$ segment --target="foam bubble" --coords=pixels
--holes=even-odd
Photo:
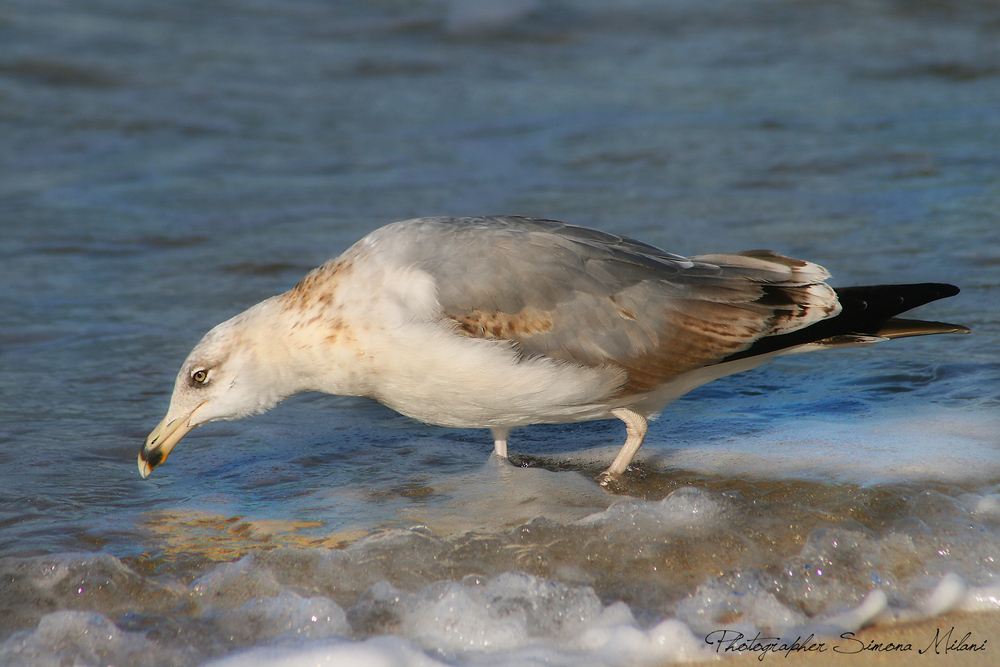
[[[671,618],[649,630],[640,630],[628,606],[620,602],[604,605],[589,586],[574,587],[524,574],[507,573],[486,581],[441,582],[416,593],[408,593],[383,582],[372,587],[350,614],[355,629],[364,632],[396,632],[429,651],[440,653],[462,664],[616,665],[658,663],[697,655],[704,648],[683,622]]]
[[[195,582],[191,589],[204,608],[233,607],[241,605],[253,599],[277,596],[282,592],[282,587],[275,578],[273,572],[268,568],[257,565],[252,556],[247,556],[237,561],[221,564]]]
[[[443,582],[433,585],[416,594],[406,593],[386,583],[377,584],[368,591],[353,611],[352,620],[361,628],[382,629],[388,623],[402,634],[427,647],[440,647],[453,652],[511,649],[545,638],[556,642],[577,637],[593,623],[606,623],[605,612],[618,621],[631,620],[631,614],[620,605],[606,611],[593,590],[587,587],[573,587],[519,573],[507,573],[485,582],[472,581],[467,583]]]
[[[770,629],[795,627],[806,623],[807,617],[782,603],[769,589],[767,582],[763,582],[755,573],[733,573],[725,577],[700,584],[693,594],[680,602],[676,608],[676,613],[690,624],[693,629],[704,634],[723,627],[746,633],[759,627]]]
[[[943,577],[930,595],[920,604],[920,611],[926,616],[930,617],[945,613],[960,604],[966,596],[968,589],[967,585],[957,574],[950,572]]]
[[[690,487],[684,487],[674,491],[660,501],[647,501],[631,499],[616,503],[604,511],[592,514],[576,522],[580,526],[604,525],[617,530],[626,529],[666,532],[685,527],[706,527],[712,525],[724,511],[724,504],[716,497],[703,490]]]
[[[880,589],[874,589],[868,593],[860,604],[852,608],[821,617],[818,621],[811,624],[807,629],[815,628],[818,632],[830,636],[837,636],[846,631],[855,631],[874,621],[888,610],[888,597],[885,592]]]
[[[61,667],[65,665],[96,665],[127,664],[139,667],[158,665],[179,665],[187,662],[182,656],[165,652],[153,642],[146,639],[141,633],[125,632],[105,617],[94,612],[78,611],[58,611],[43,616],[34,630],[16,633],[0,645],[0,663],[8,667]]]
[[[268,647],[254,649],[208,663],[205,667],[445,667],[445,663],[432,659],[407,641],[394,637],[378,637],[362,642],[323,642],[304,648]]]
[[[975,587],[970,588],[961,602],[959,608],[966,611],[1000,611],[1000,585],[989,585],[991,586]]]
[[[4,596],[17,601],[17,605],[5,610],[4,625],[14,628],[36,625],[44,614],[54,609],[86,609],[114,618],[132,608],[135,598],[141,598],[148,613],[157,613],[173,608],[185,593],[183,587],[161,583],[141,575],[110,555],[68,554],[60,556],[46,556],[38,558],[7,558],[0,560],[0,580],[5,581]]]
[[[223,611],[216,615],[215,620],[218,629],[236,643],[264,643],[276,640],[297,640],[349,635],[351,631],[344,610],[331,600],[322,597],[304,598],[290,591],[285,591],[276,597],[253,599],[239,608]]]
[[[989,494],[976,499],[974,503],[974,512],[981,517],[990,519],[994,521],[1000,520],[1000,494]]]
[[[686,624],[676,619],[667,619],[644,631],[632,624],[620,624],[593,627],[581,637],[578,646],[580,650],[587,651],[587,656],[574,656],[568,665],[594,664],[603,666],[628,665],[660,665],[670,662],[708,659],[710,654],[702,637],[696,637]]]
[[[322,667],[327,665],[341,667],[438,667],[448,664],[479,665],[485,666],[514,664],[526,667],[639,667],[683,660],[708,659],[710,655],[704,643],[681,621],[668,619],[647,630],[639,629],[624,605],[612,605],[606,612],[577,628],[572,637],[557,643],[536,639],[501,648],[462,651],[456,654],[440,646],[417,648],[429,638],[410,639],[382,636],[362,641],[315,642],[303,647],[273,647],[252,649],[211,663],[207,667]],[[398,593],[385,589],[381,593],[398,599]],[[427,653],[442,656],[443,663]]]

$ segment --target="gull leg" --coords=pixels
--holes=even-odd
[[[648,428],[648,423],[645,417],[627,408],[617,408],[611,412],[625,423],[627,432],[627,438],[622,448],[606,471],[598,477],[599,482],[605,486],[610,482],[624,473],[644,441]]]
[[[511,428],[491,428],[491,433],[493,437],[495,450],[494,453],[500,458],[505,460],[508,458],[507,449],[507,441]]]

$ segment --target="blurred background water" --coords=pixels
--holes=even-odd
[[[784,634],[801,627],[837,630],[964,609],[996,610],[1000,592],[1000,314],[1000,10],[994,2],[899,0],[550,1],[228,1],[6,0],[0,8],[0,658],[3,664],[197,665],[219,659],[258,665],[298,658],[343,665],[392,658],[403,664],[644,664],[700,655],[705,633],[722,626]],[[367,400],[301,395],[262,417],[199,428],[148,481],[136,472],[137,449],[166,408],[175,372],[190,348],[212,325],[294,284],[301,275],[382,224],[415,216],[505,214],[551,217],[632,236],[684,255],[765,247],[818,262],[834,272],[834,284],[938,281],[959,284],[963,294],[922,309],[921,316],[969,325],[974,335],[898,341],[875,348],[792,358],[703,387],[667,409],[654,425],[623,497],[608,496],[591,481],[624,437],[620,423],[542,426],[516,432],[510,445],[522,467],[496,466],[488,433],[423,426]]]

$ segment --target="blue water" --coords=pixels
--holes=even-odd
[[[480,2],[158,2],[9,0],[0,13],[0,661],[6,664],[201,664],[231,655],[254,664],[317,650],[356,651],[362,661],[392,654],[408,665],[546,659],[555,664],[641,664],[697,654],[705,634],[720,623],[782,631],[836,619],[843,628],[994,605],[1000,575],[1000,309],[1000,12],[989,3],[797,2],[518,2],[498,17]],[[673,405],[655,422],[622,498],[607,495],[592,482],[624,437],[619,423],[541,426],[515,432],[510,446],[522,468],[491,464],[489,434],[424,426],[369,401],[314,395],[296,397],[264,416],[195,430],[147,481],[134,466],[141,442],[164,413],[177,367],[200,336],[218,322],[294,284],[301,275],[382,224],[415,216],[503,214],[549,217],[629,235],[684,255],[765,247],[818,262],[834,272],[834,284],[940,281],[961,285],[961,295],[923,308],[921,316],[969,325],[974,335],[902,340],[867,349],[794,357],[706,386]]]

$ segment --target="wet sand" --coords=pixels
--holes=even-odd
[[[767,653],[762,660],[760,653],[744,653],[729,658],[723,663],[737,667],[763,664],[816,667],[863,665],[886,666],[899,664],[959,667],[974,667],[1000,664],[1000,612],[954,612],[926,620],[893,624],[882,624],[862,629],[849,639],[815,638],[816,643],[825,642],[825,651],[781,653]],[[720,664],[717,660],[692,663],[699,665]],[[874,650],[881,646],[883,650]]]

